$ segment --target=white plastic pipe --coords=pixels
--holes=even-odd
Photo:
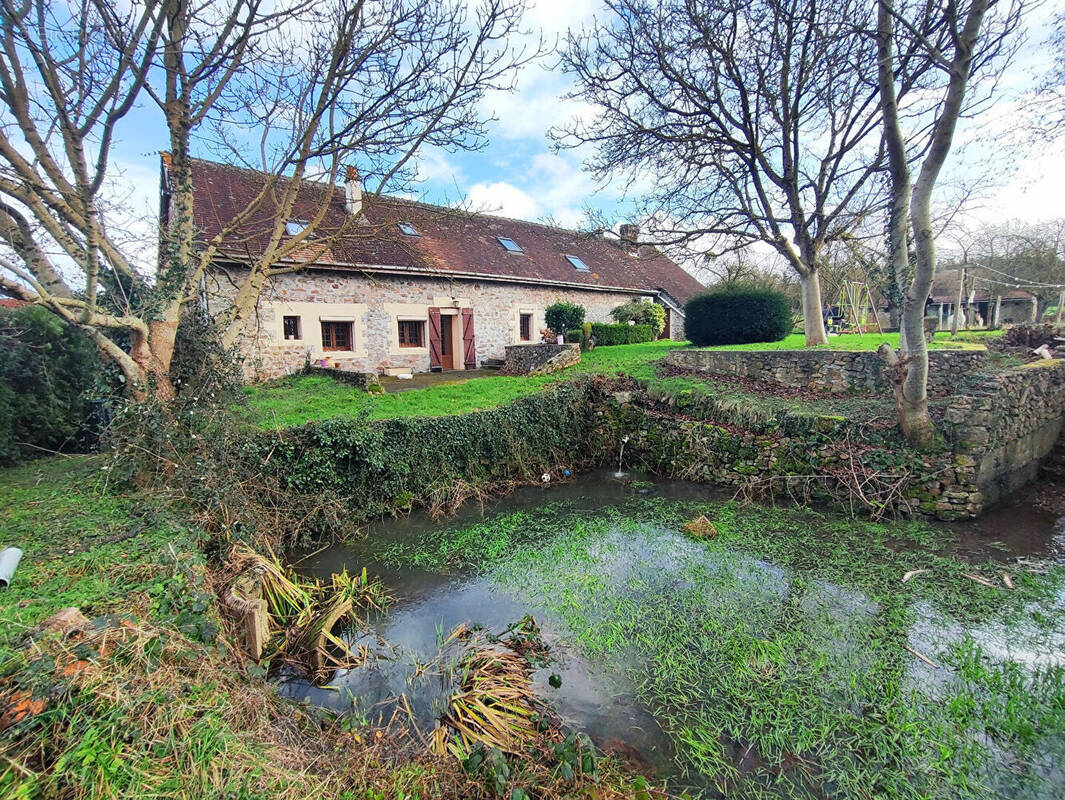
[[[23,554],[22,550],[16,547],[9,547],[0,551],[0,588],[6,588],[10,583],[13,575],[20,561]]]

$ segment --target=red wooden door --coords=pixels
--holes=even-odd
[[[476,350],[474,333],[473,314],[472,309],[465,308],[461,310],[462,322],[462,330],[464,361],[464,365],[466,369],[476,369]]]
[[[442,315],[439,320],[440,324],[440,359],[442,369],[454,369],[453,325],[453,317],[449,315]]]
[[[441,336],[441,320],[440,309],[437,307],[430,307],[428,311],[429,322],[428,326],[429,330],[429,341],[430,363],[431,369],[438,369],[442,368]]]

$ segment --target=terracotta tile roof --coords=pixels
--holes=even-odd
[[[0,298],[0,307],[5,308],[19,308],[29,304],[25,302],[25,301],[13,298]]]
[[[680,304],[704,288],[695,278],[662,254],[646,246],[638,257],[629,254],[618,242],[606,238],[525,221],[479,213],[472,214],[394,197],[365,198],[364,219],[354,226],[345,208],[344,187],[308,181],[301,189],[290,218],[309,220],[327,203],[327,211],[318,232],[329,244],[315,265],[329,268],[360,267],[411,269],[470,274],[536,283],[560,283],[665,293]],[[193,162],[194,218],[206,239],[215,235],[255,199],[268,177],[262,173],[199,159]],[[227,240],[225,255],[238,260],[262,255],[277,208],[269,201]],[[512,238],[524,252],[507,253],[496,237]],[[405,236],[398,230],[397,222],[409,222],[421,235]],[[587,272],[578,270],[564,256],[577,256],[590,268]]]

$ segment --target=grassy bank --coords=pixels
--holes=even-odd
[[[580,512],[557,506],[502,515],[479,524],[384,548],[382,556],[393,563],[449,573],[470,568],[550,619],[562,636],[593,664],[628,674],[638,700],[648,707],[673,741],[677,755],[677,785],[738,798],[1050,798],[1060,796],[1058,760],[1065,749],[1065,676],[1059,654],[1065,638],[1057,597],[1065,583],[1063,568],[1031,573],[990,561],[971,562],[948,555],[953,539],[949,532],[920,524],[875,524],[843,520],[806,511],[634,497],[624,505]],[[697,540],[682,534],[685,521],[701,513],[709,517],[717,533]],[[1001,573],[1009,571],[1014,589],[1006,588]]]
[[[598,348],[583,354],[581,363],[562,372],[547,376],[527,377],[492,376],[463,381],[458,372],[455,382],[394,394],[370,395],[327,377],[298,375],[245,389],[246,405],[237,412],[244,421],[260,428],[289,427],[311,421],[336,417],[364,415],[370,419],[389,419],[458,414],[500,406],[520,397],[537,392],[575,376],[591,374],[623,374],[658,383],[655,364],[673,348],[689,346],[684,343],[660,341],[649,343]],[[895,334],[859,336],[855,333],[832,338],[826,349],[873,350],[885,341],[897,347],[899,336]],[[780,342],[731,346],[716,349],[774,350],[803,349],[802,335],[792,335]],[[940,337],[932,345],[936,348],[981,348],[980,340],[1001,332],[969,332],[961,342]],[[666,390],[700,390],[706,382],[689,379],[671,379],[660,384]],[[736,400],[758,404],[761,399],[749,393],[733,392]],[[825,413],[846,413],[850,406],[839,407],[830,401],[824,407]],[[769,398],[767,407],[775,410],[780,404]]]

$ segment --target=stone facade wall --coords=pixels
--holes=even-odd
[[[520,343],[520,314],[532,313],[531,342],[537,342],[544,327],[544,308],[559,299],[584,305],[588,322],[610,322],[609,313],[614,307],[642,295],[617,292],[603,292],[484,281],[450,281],[440,278],[375,275],[336,271],[316,270],[277,276],[261,295],[258,309],[240,346],[246,357],[245,370],[248,380],[272,379],[302,369],[308,361],[315,363],[325,358],[329,366],[354,372],[381,372],[399,367],[423,372],[430,368],[427,331],[423,332],[423,347],[401,347],[398,338],[398,321],[428,322],[428,307],[438,307],[453,318],[453,349],[456,370],[463,367],[461,308],[472,308],[477,364],[486,358],[503,358],[505,346]],[[321,320],[351,322],[354,342],[351,351],[322,351]],[[207,284],[208,311],[215,314],[228,303],[235,290],[220,274],[213,274]],[[283,317],[300,317],[300,339],[287,340],[283,333]]]
[[[695,349],[678,349],[668,353],[667,362],[678,367],[775,383],[787,386],[837,393],[881,391],[890,387],[883,373],[883,362],[874,351],[855,352],[823,350],[735,351]],[[939,350],[929,352],[929,391],[934,394],[951,392],[965,376],[982,368],[987,358],[984,351]]]
[[[503,372],[508,375],[539,375],[551,373],[579,363],[581,359],[580,344],[561,344],[541,343],[525,345],[510,345],[505,348],[506,357]]]
[[[1034,363],[971,380],[953,397],[944,417],[944,433],[965,464],[975,471],[974,482],[980,493],[983,505],[993,503],[1034,479],[1038,474],[1040,465],[1060,439],[1065,422],[1065,360],[1049,360]]]
[[[669,338],[674,341],[682,341],[686,338],[684,328],[684,315],[666,306],[667,319],[669,326]]]

